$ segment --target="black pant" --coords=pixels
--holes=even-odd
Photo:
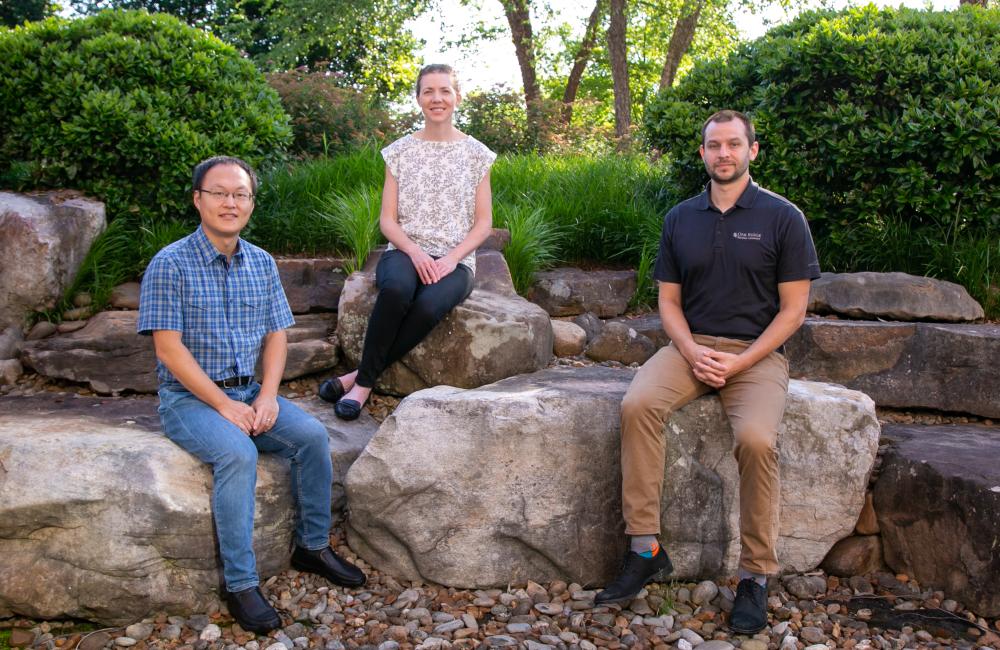
[[[458,264],[451,273],[433,284],[422,284],[408,255],[396,249],[384,252],[376,268],[376,285],[379,291],[368,325],[356,383],[364,387],[373,387],[379,375],[390,365],[401,358],[421,341],[453,308],[464,300],[472,291],[474,278],[472,271],[463,264]]]

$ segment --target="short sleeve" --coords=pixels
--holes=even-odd
[[[672,209],[664,219],[658,254],[653,273],[654,279],[661,282],[680,283],[681,277],[674,258],[671,238],[676,220],[676,209]]]
[[[294,325],[295,321],[281,283],[277,267],[272,257],[268,254],[269,281],[270,289],[269,310],[267,326],[267,333],[289,328]]]
[[[181,293],[183,280],[180,271],[170,259],[157,254],[147,267],[140,286],[140,300],[137,330],[138,334],[151,335],[154,330],[166,330],[183,331],[184,327]]]
[[[477,141],[475,143],[476,146],[473,158],[475,162],[475,172],[474,177],[478,185],[486,175],[496,159],[497,154],[491,150],[485,145]]]
[[[400,141],[397,140],[380,151],[387,167],[393,176],[398,180],[399,176],[399,162],[401,150],[399,143]]]
[[[791,206],[782,235],[776,278],[778,283],[809,279],[809,280],[820,278],[820,270],[817,254],[808,224],[802,212]]]

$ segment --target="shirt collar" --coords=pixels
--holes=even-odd
[[[211,264],[221,257],[225,262],[225,255],[217,250],[204,232],[203,228],[200,224],[197,230],[193,233],[191,241],[206,266]],[[233,256],[233,263],[242,258],[242,240],[238,238],[236,250]]]
[[[758,184],[751,179],[744,191],[737,200],[735,205],[746,210],[752,208],[760,188]],[[711,180],[705,186],[703,193],[698,198],[697,205],[697,209],[706,211],[713,208],[710,199]]]

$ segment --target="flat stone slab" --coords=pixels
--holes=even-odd
[[[98,394],[111,394],[124,392],[155,393],[159,387],[155,371],[156,361],[152,338],[136,334],[138,311],[106,311],[94,315],[82,329],[34,341],[23,342],[21,352],[23,361],[42,375],[87,384]],[[336,315],[307,314],[296,316],[296,324],[288,330],[288,355],[283,376],[284,381],[333,368],[339,359],[336,346],[329,338],[336,322]]]
[[[484,385],[511,376],[533,372],[545,366],[553,356],[553,333],[549,315],[541,308],[516,294],[505,260],[499,251],[480,249],[477,253],[477,272],[473,292],[438,324],[419,345],[383,372],[376,385],[377,390],[397,395],[405,395],[434,385],[447,385],[468,388]],[[380,250],[366,260],[365,270],[352,274],[346,281],[339,306],[337,335],[348,362],[355,367],[360,361],[368,321],[377,296],[374,271]]]
[[[577,268],[565,267],[536,273],[527,297],[531,301],[542,306],[551,316],[572,316],[590,311],[603,318],[617,316],[625,312],[636,289],[636,272],[632,270],[582,270]]]
[[[792,376],[838,383],[867,394],[880,406],[904,408],[922,408],[969,413],[986,417],[1000,417],[1000,325],[989,324],[884,323],[808,318],[801,329],[785,344]]]
[[[879,478],[875,485],[874,505],[881,530],[886,563],[894,570],[912,576],[925,588],[941,589],[979,615],[987,617],[1000,616],[1000,554],[998,547],[1000,532],[1000,427],[958,425],[921,426],[915,425],[888,425],[883,435],[892,442],[884,456]]]
[[[211,470],[160,433],[156,399],[145,397],[103,399],[47,395],[0,400],[0,618],[17,615],[33,618],[81,618],[115,626],[134,622],[159,611],[175,614],[203,613],[216,600],[222,580],[211,512]],[[288,567],[294,520],[288,461],[263,453],[259,462],[254,544],[260,572],[264,578]],[[378,426],[366,413],[353,424],[339,421],[325,402],[299,399],[296,404],[317,416],[328,427],[334,471],[334,508],[344,507],[343,481],[347,470]]]
[[[293,314],[303,314],[313,312],[329,312],[337,310],[340,295],[346,276],[343,270],[344,259],[335,257],[322,257],[320,258],[275,258],[281,283]]]
[[[348,533],[352,548],[380,570],[401,578],[474,588],[559,579],[602,587],[618,570],[625,537],[621,518],[620,403],[634,371],[596,366],[550,369],[470,390],[441,386],[409,395],[384,423],[347,475],[347,492],[351,510]],[[784,570],[799,571],[816,568],[835,542],[851,533],[863,504],[868,475],[875,458],[879,432],[872,401],[861,393],[833,385],[793,381],[780,437],[782,519],[779,555]],[[735,572],[739,554],[737,476],[730,429],[716,396],[705,396],[676,413],[664,428],[669,450],[664,470],[663,531],[679,578],[714,577]]]
[[[951,282],[897,272],[884,273],[872,272],[853,273],[825,273],[811,284],[809,312],[821,314],[834,314],[863,319],[884,319],[902,321],[970,322],[984,319],[984,310],[963,286]]]

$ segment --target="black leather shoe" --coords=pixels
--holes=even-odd
[[[324,381],[320,384],[318,393],[321,399],[331,403],[335,403],[342,398],[346,391],[338,377],[333,377]]]
[[[261,592],[259,588],[255,586],[238,592],[227,592],[227,603],[230,614],[243,630],[260,634],[265,634],[281,626],[281,620],[275,609],[270,605]]]
[[[730,617],[729,626],[732,631],[738,634],[752,635],[762,630],[767,625],[767,589],[752,578],[745,578],[738,583],[736,595]]]
[[[358,401],[349,399],[342,399],[335,404],[334,409],[335,415],[339,418],[346,421],[356,420],[360,415],[362,409],[362,405]]]
[[[620,603],[630,601],[635,598],[645,585],[651,581],[663,579],[673,571],[673,566],[665,550],[661,548],[657,554],[650,558],[646,558],[630,550],[626,554],[620,574],[597,595],[594,600],[595,606],[614,603]]]
[[[338,585],[348,587],[360,587],[366,583],[366,576],[362,571],[336,554],[329,546],[320,550],[312,551],[296,546],[291,559],[292,565],[296,570],[317,574]]]

